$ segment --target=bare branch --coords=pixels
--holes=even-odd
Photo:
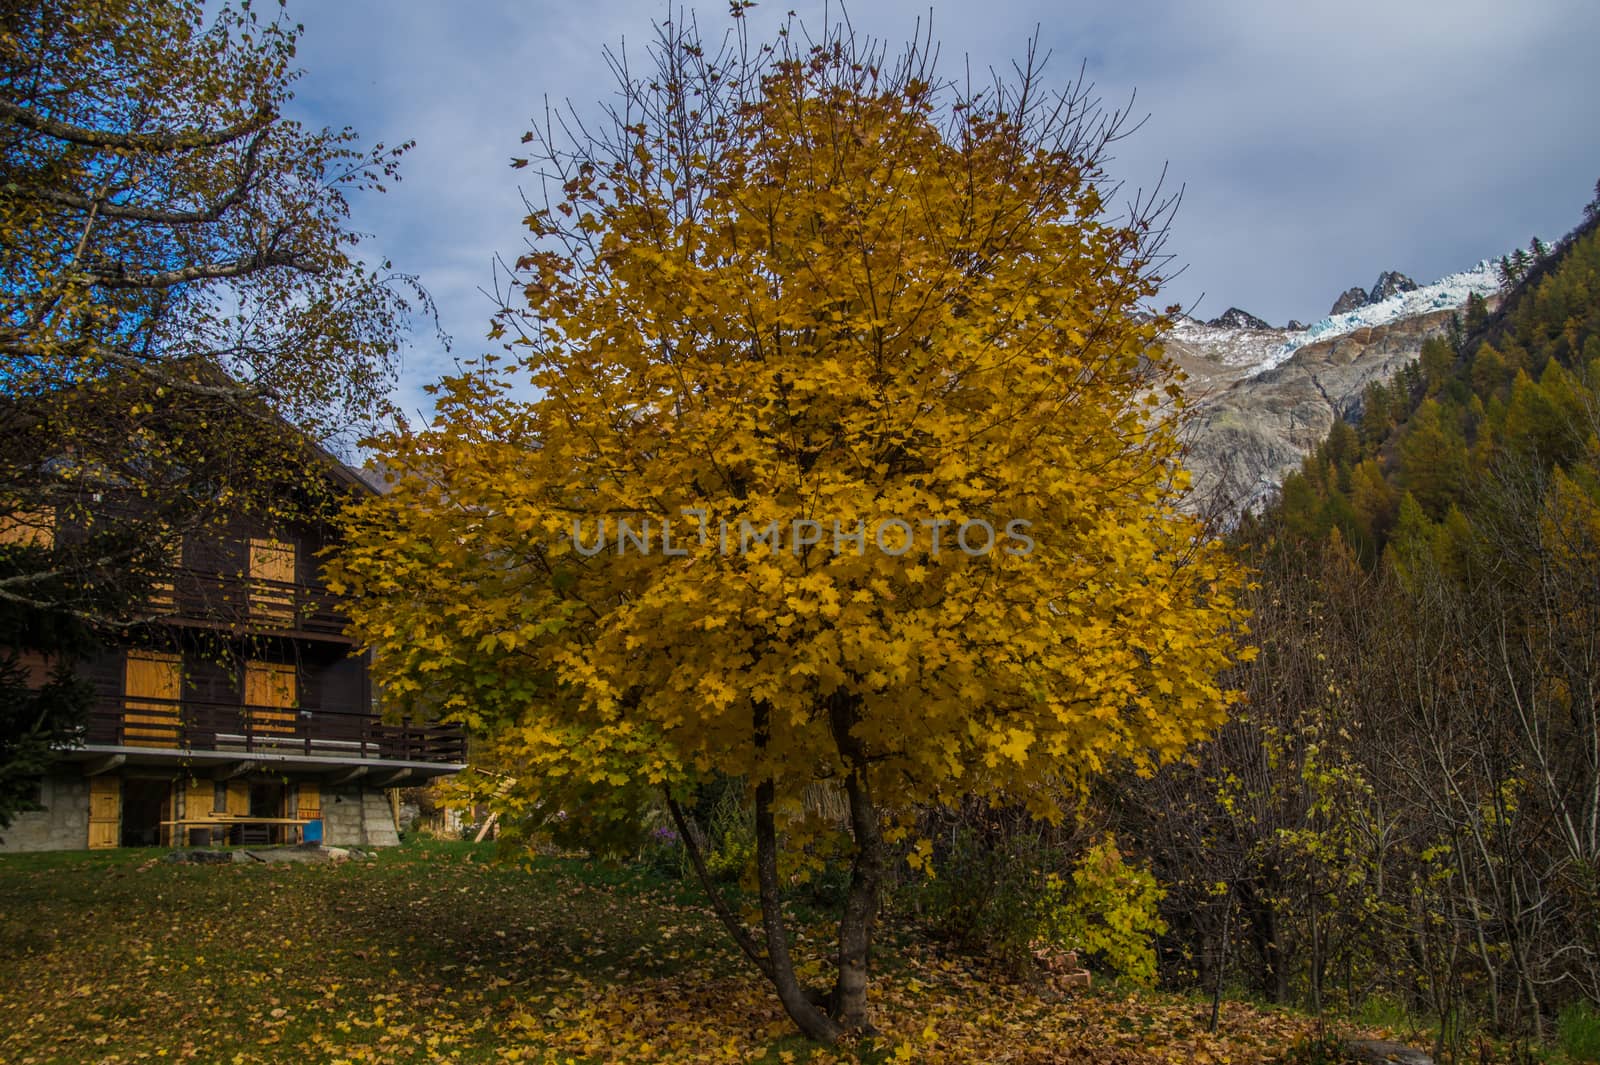
[[[102,198],[82,196],[68,190],[49,188],[37,190],[39,198],[70,208],[96,213],[101,217],[166,225],[201,225],[216,222],[230,209],[240,203],[250,188],[256,172],[260,147],[267,135],[263,131],[253,139],[247,149],[244,166],[238,181],[228,193],[208,206],[195,210],[173,210],[110,202]]]
[[[0,117],[14,124],[57,139],[98,149],[152,152],[175,152],[222,146],[264,129],[277,119],[276,111],[264,108],[243,122],[216,131],[196,130],[141,134],[96,130],[40,115],[7,100],[0,99]]]
[[[258,271],[275,267],[288,267],[305,273],[320,274],[326,269],[321,265],[289,253],[268,252],[227,263],[206,263],[158,273],[127,275],[95,273],[90,276],[96,286],[111,289],[145,289],[164,288],[196,281],[246,276]]]

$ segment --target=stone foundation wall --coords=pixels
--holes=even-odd
[[[87,779],[78,771],[47,775],[41,786],[42,811],[19,814],[8,828],[0,831],[0,853],[83,849],[87,848],[89,804]]]
[[[331,846],[394,846],[400,843],[391,808],[384,790],[353,784],[344,786],[324,788],[322,800],[322,817],[324,825],[324,841]]]
[[[71,766],[47,777],[41,786],[42,811],[18,814],[9,828],[0,831],[0,853],[86,849],[88,845],[89,784],[77,766]],[[325,843],[336,846],[374,847],[399,845],[399,837],[386,791],[356,783],[339,787],[324,786],[321,796]],[[210,780],[203,780],[187,789],[190,809],[211,809]]]

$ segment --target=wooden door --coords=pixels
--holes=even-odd
[[[227,782],[226,793],[226,805],[225,812],[231,815],[239,817],[248,817],[250,812],[250,801],[249,786],[247,782],[242,780],[235,780]]]
[[[292,664],[252,662],[246,664],[245,679],[245,713],[251,732],[257,735],[292,734],[296,727],[297,688],[296,667]]]
[[[293,544],[271,539],[252,538],[249,546],[250,610],[252,619],[278,627],[289,627],[294,619],[296,552]]]
[[[89,802],[88,845],[90,849],[114,848],[120,843],[121,817],[121,778],[108,774],[89,778]]]
[[[320,787],[317,781],[301,781],[297,787],[297,799],[295,817],[308,820],[314,820],[321,818]]]
[[[129,746],[170,748],[179,746],[182,677],[181,655],[131,650],[127,653],[125,666],[123,742]]]

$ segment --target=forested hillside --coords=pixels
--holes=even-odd
[[[1435,338],[1424,345],[1421,359],[1388,384],[1368,386],[1358,426],[1337,422],[1320,451],[1285,481],[1277,507],[1247,538],[1261,543],[1280,535],[1301,543],[1326,539],[1335,529],[1368,563],[1392,540],[1415,544],[1421,536],[1460,563],[1470,554],[1469,518],[1486,516],[1494,489],[1516,471],[1581,478],[1596,462],[1592,445],[1600,353],[1600,239],[1592,218],[1526,275],[1499,314],[1484,318],[1480,301],[1473,301],[1454,338]]]
[[[1262,653],[1234,674],[1247,703],[1200,760],[1116,798],[1167,885],[1167,971],[1212,987],[1245,984],[1273,999],[1317,1007],[1383,1004],[1443,1020],[1441,1042],[1467,1046],[1477,1034],[1548,1034],[1562,1012],[1600,999],[1600,236],[1594,203],[1583,225],[1522,274],[1492,317],[1480,304],[1393,382],[1368,388],[1359,424],[1338,423],[1265,514],[1247,520],[1239,538],[1257,570],[1254,631]]]

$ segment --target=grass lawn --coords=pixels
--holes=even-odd
[[[490,845],[412,843],[368,861],[333,865],[177,865],[156,850],[0,856],[0,1063],[190,1060],[207,1063],[292,1062],[820,1062],[857,1060],[853,1053],[815,1051],[797,1036],[760,980],[723,943],[723,933],[690,886],[572,861],[541,859],[529,866],[495,862]],[[1305,1018],[1229,1005],[1219,1035],[1207,1034],[1194,1001],[1102,988],[1061,998],[992,979],[930,946],[907,943],[875,987],[876,1021],[889,1037],[860,1060],[1022,1064],[1265,1061],[1310,1027]]]

